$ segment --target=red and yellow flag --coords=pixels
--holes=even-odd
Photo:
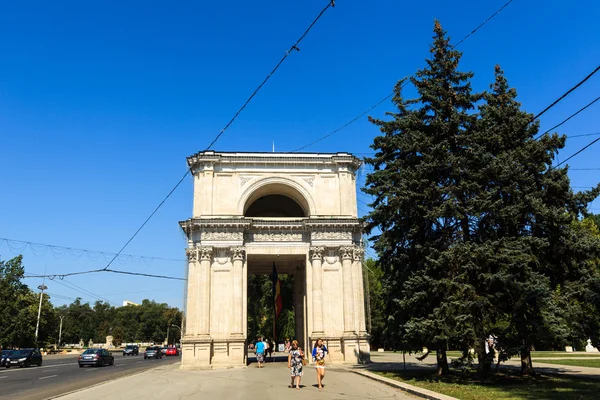
[[[277,339],[276,322],[282,310],[283,306],[281,294],[281,283],[278,277],[276,267],[274,262],[273,265],[272,281],[273,285],[273,298],[274,312],[273,331],[273,335],[275,340]]]

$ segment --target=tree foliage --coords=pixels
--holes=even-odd
[[[489,364],[484,344],[489,335],[495,335],[507,356],[521,354],[524,373],[533,373],[529,350],[539,342],[564,343],[573,333],[563,307],[565,290],[572,295],[576,283],[594,274],[589,262],[600,250],[599,242],[578,226],[578,218],[586,212],[587,204],[600,194],[600,187],[581,193],[572,193],[566,168],[552,168],[553,158],[565,143],[565,137],[554,134],[537,138],[539,127],[532,115],[522,110],[501,69],[496,66],[495,81],[487,93],[473,93],[470,82],[474,73],[458,71],[461,52],[455,51],[440,24],[435,22],[431,60],[409,80],[419,93],[416,99],[404,99],[402,91],[404,80],[396,84],[393,102],[397,111],[387,113],[391,120],[370,119],[383,133],[374,139],[375,156],[366,160],[375,170],[368,175],[364,191],[374,197],[373,209],[366,219],[369,231],[377,227],[382,233],[373,237],[388,292],[388,318],[384,334],[402,350],[415,351],[424,346],[437,351],[438,375],[448,372],[446,348],[475,349],[481,374]],[[591,289],[579,297],[591,296]]]

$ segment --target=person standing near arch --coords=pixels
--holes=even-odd
[[[304,353],[298,345],[298,340],[293,340],[291,345],[291,349],[288,355],[288,368],[290,368],[291,378],[291,383],[288,387],[293,388],[295,384],[296,389],[300,389],[300,384],[301,378],[303,374],[303,365]]]
[[[315,367],[317,375],[318,388],[321,389],[323,388],[322,381],[324,379],[325,371],[325,356],[328,352],[327,348],[324,344],[322,339],[318,338],[315,343],[315,345],[312,352],[312,356],[315,363]]]
[[[265,344],[262,339],[262,337],[258,337],[258,339],[255,348],[255,352],[257,360],[258,366],[258,368],[262,368],[265,360]]]

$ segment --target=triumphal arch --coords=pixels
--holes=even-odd
[[[247,365],[248,342],[254,339],[247,337],[247,275],[270,273],[275,263],[279,274],[292,274],[294,278],[294,306],[297,338],[305,349],[311,349],[313,341],[320,337],[328,343],[330,363],[353,363],[369,361],[368,337],[365,326],[365,306],[362,261],[361,223],[357,218],[356,189],[356,173],[361,161],[348,153],[323,154],[318,153],[236,153],[205,151],[186,158],[194,179],[193,217],[180,223],[188,238],[187,256],[189,261],[186,304],[186,326],[182,344],[182,368],[187,369],[238,366]]]

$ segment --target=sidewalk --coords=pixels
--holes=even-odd
[[[178,364],[163,366],[135,375],[113,381],[60,397],[61,400],[85,400],[96,397],[127,400],[143,400],[156,398],[171,399],[196,399],[205,398],[252,400],[287,399],[338,399],[342,398],[363,399],[390,399],[413,400],[417,398],[398,389],[344,370],[331,368],[327,370],[324,382],[324,388],[320,390],[316,387],[316,374],[314,368],[305,366],[301,390],[287,388],[290,381],[287,363],[267,363],[265,368],[259,369],[253,364],[247,368],[199,371],[181,371]]]

